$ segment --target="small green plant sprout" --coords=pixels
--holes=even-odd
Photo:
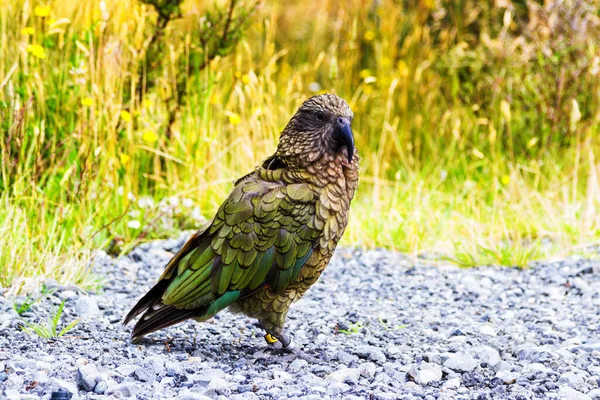
[[[43,299],[53,294],[57,290],[49,288],[43,283],[39,296],[35,296],[30,294],[29,293],[23,302],[19,303],[15,301],[13,303],[13,307],[17,313],[21,316],[25,313],[31,310],[32,306],[39,302]]]
[[[27,295],[26,299],[22,302],[18,304],[15,300],[13,303],[13,307],[17,313],[21,316],[25,313],[29,311],[34,304],[39,300],[30,295]]]
[[[338,332],[341,333],[349,335],[358,333],[364,326],[362,323],[358,322],[359,323],[352,323],[350,324],[348,329],[338,329]]]
[[[72,329],[79,322],[79,318],[74,320],[59,331],[58,328],[61,316],[63,312],[65,301],[63,300],[56,311],[45,323],[30,323],[26,321],[21,321],[25,324],[20,327],[26,332],[31,335],[35,334],[42,338],[46,339],[62,337]]]

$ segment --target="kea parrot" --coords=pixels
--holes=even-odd
[[[168,263],[157,283],[141,298],[124,319],[125,325],[141,314],[131,333],[135,339],[186,320],[206,321],[225,308],[257,319],[264,330],[267,343],[281,342],[283,349],[292,347],[284,326],[289,307],[313,285],[327,266],[347,224],[350,204],[357,188],[359,161],[351,128],[353,113],[346,101],[333,94],[324,94],[311,97],[302,104],[281,133],[276,152],[253,171],[235,182],[235,186],[214,217],[189,239]]]

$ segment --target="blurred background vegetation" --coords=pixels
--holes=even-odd
[[[139,242],[198,227],[205,217],[210,217],[231,188],[232,182],[274,151],[279,132],[302,101],[315,93],[334,92],[345,98],[355,111],[354,133],[361,158],[361,180],[344,244],[432,254],[466,266],[492,264],[524,266],[533,259],[576,251],[600,239],[599,127],[600,123],[600,10],[597,2],[578,0],[553,1],[392,0],[220,2],[160,0],[0,1],[0,285],[22,290],[47,278],[93,288],[97,283],[87,270],[94,248],[120,253]]]

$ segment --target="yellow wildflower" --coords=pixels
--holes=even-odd
[[[120,112],[120,115],[121,119],[125,122],[130,122],[132,118],[130,113],[128,111],[124,110]]]
[[[234,77],[238,79],[242,76],[241,72],[237,71],[234,73]]]
[[[131,158],[130,156],[124,153],[121,153],[119,157],[120,159],[121,164],[124,166],[128,164],[130,162]]]
[[[241,79],[242,83],[247,84],[250,82],[250,78],[248,74],[245,74],[241,76]]]
[[[399,75],[401,78],[405,78],[408,77],[409,73],[409,69],[405,61],[403,60],[399,60],[397,68],[398,68]]]
[[[503,175],[505,176],[502,176],[501,180],[502,184],[506,186],[507,185],[510,183],[510,177],[507,175]]]
[[[237,114],[232,112],[226,111],[225,113],[228,117],[229,122],[233,125],[238,125],[241,121],[241,117]]]
[[[371,71],[368,69],[364,69],[359,72],[359,74],[360,78],[364,79],[369,76],[371,76]]]
[[[27,52],[38,58],[42,59],[46,58],[46,56],[45,49],[40,45],[36,44],[32,44],[27,47]]]
[[[32,35],[36,32],[35,31],[33,27],[25,27],[21,29],[21,34],[24,35]]]
[[[385,68],[390,66],[392,62],[391,58],[386,56],[382,56],[379,61],[380,66]]]
[[[50,12],[51,10],[49,6],[39,6],[39,5],[34,8],[34,15],[40,17],[46,17],[50,15]]]
[[[147,130],[143,132],[142,136],[142,140],[149,143],[153,143],[157,141],[158,139],[158,137],[154,131],[150,130]]]
[[[372,30],[368,30],[364,33],[363,38],[366,42],[368,42],[372,41],[375,37],[375,32],[372,31]]]
[[[90,97],[86,97],[81,100],[81,104],[84,106],[89,107],[93,105],[93,99]]]

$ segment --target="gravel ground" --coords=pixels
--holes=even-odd
[[[116,260],[98,252],[93,271],[107,279],[102,293],[86,294],[73,287],[55,287],[56,292],[19,318],[13,308],[13,301],[0,296],[0,398],[49,399],[52,391],[64,388],[73,394],[73,399],[129,398],[148,399],[381,399],[600,399],[600,262],[573,258],[556,262],[536,264],[526,271],[494,267],[463,269],[451,266],[430,266],[426,260],[414,261],[394,252],[340,249],[321,279],[290,311],[287,327],[297,347],[316,361],[310,362],[292,355],[274,354],[252,319],[224,312],[205,324],[188,322],[153,335],[132,345],[128,329],[121,325],[122,316],[152,284],[173,252],[181,245],[183,239],[145,243],[126,256]],[[65,299],[64,320],[81,319],[75,328],[59,339],[42,339],[19,329],[22,319],[31,323],[45,317]]]

